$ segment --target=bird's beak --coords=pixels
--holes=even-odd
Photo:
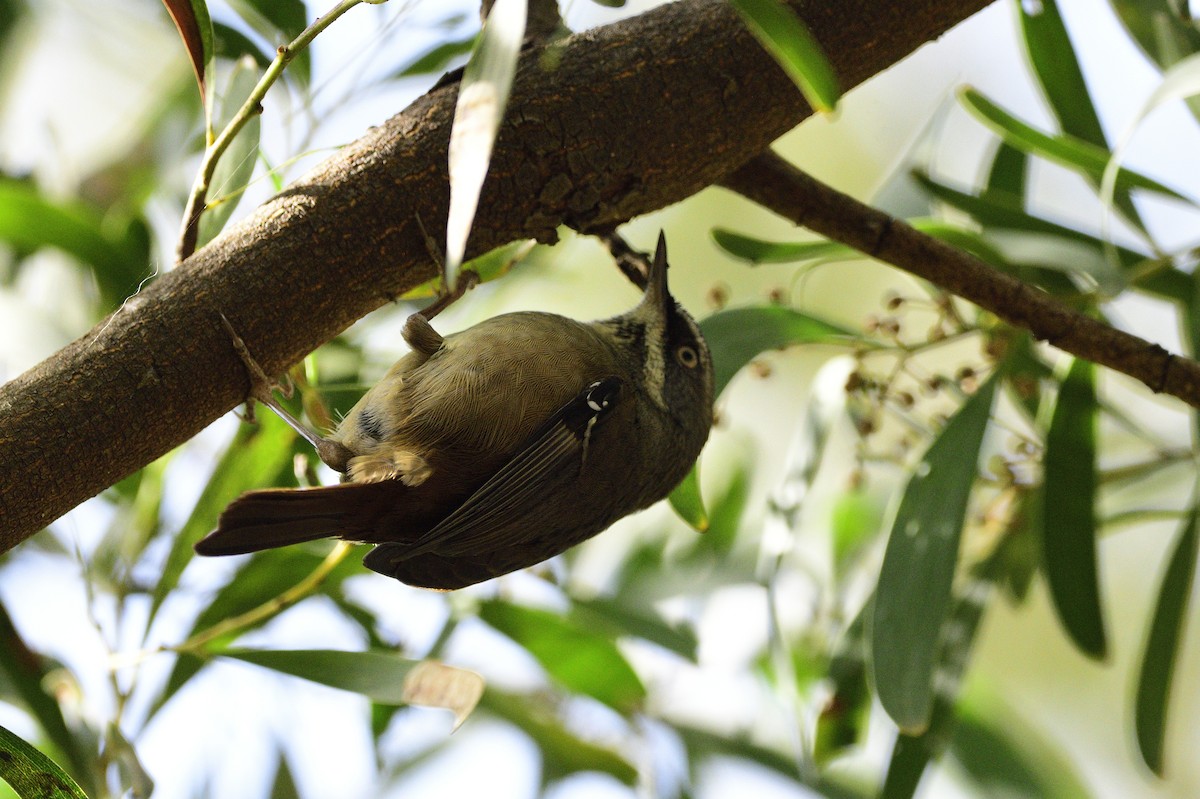
[[[673,303],[668,287],[667,272],[668,272],[667,247],[664,233],[660,231],[655,254],[650,270],[642,304],[656,313],[666,315]]]

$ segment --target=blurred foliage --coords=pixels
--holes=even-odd
[[[458,595],[429,595],[391,584],[397,616],[419,602],[437,604],[442,626],[431,642],[399,641],[389,617],[354,591],[368,576],[347,547],[319,543],[263,552],[196,578],[191,547],[245,489],[317,483],[312,452],[273,416],[240,426],[202,466],[187,447],[125,479],[101,496],[107,527],[84,564],[72,545],[44,535],[0,561],[2,575],[37,557],[83,573],[91,618],[123,669],[96,664],[108,681],[82,680],[49,645],[34,645],[0,605],[0,703],[21,713],[44,755],[0,727],[0,774],[23,797],[52,781],[68,796],[146,795],[152,787],[137,750],[152,721],[200,684],[214,662],[238,662],[365,696],[362,721],[374,736],[381,791],[451,744],[448,738],[396,755],[385,742],[408,719],[409,675],[430,663],[449,696],[419,701],[493,719],[521,733],[539,753],[543,791],[580,772],[598,772],[645,795],[692,796],[711,761],[746,762],[827,797],[912,797],[930,770],[952,765],[965,791],[981,796],[1089,796],[1060,741],[1023,723],[1016,709],[970,682],[970,657],[988,608],[1000,599],[1026,603],[1035,576],[1044,580],[1068,644],[1108,669],[1113,659],[1100,539],[1132,521],[1167,518],[1180,526],[1155,585],[1127,726],[1147,767],[1160,776],[1169,770],[1172,677],[1186,641],[1199,537],[1194,496],[1165,508],[1145,506],[1136,488],[1195,465],[1195,446],[1163,439],[1122,406],[1113,376],[1054,352],[932,286],[885,298],[885,310],[860,329],[813,316],[786,297],[715,311],[701,322],[715,361],[722,410],[738,385],[788,365],[773,352],[803,347],[829,357],[805,402],[796,402],[797,435],[778,473],[751,455],[706,457],[704,482],[695,472],[674,503],[703,536],[648,514],[596,586],[574,581],[586,546],[553,564]],[[1153,176],[1111,167],[1114,145],[1102,127],[1089,82],[1055,1],[1013,3],[1029,57],[1029,78],[1040,90],[1053,122],[1034,124],[969,87],[957,99],[996,141],[977,186],[962,186],[938,176],[921,143],[876,201],[921,229],[1101,319],[1112,318],[1111,299],[1140,296],[1177,312],[1189,356],[1200,347],[1195,245],[1172,249],[1155,240],[1162,209],[1195,211],[1196,173]],[[190,182],[179,165],[196,162],[205,147],[209,113],[220,127],[252,92],[279,45],[300,36],[312,15],[303,3],[236,0],[212,21],[202,0],[172,3],[177,15],[195,14],[188,53],[211,93],[198,99],[190,77],[170,86],[123,151],[68,191],[36,174],[0,176],[0,277],[11,288],[43,249],[56,251],[92,283],[89,312],[98,321],[153,277],[153,253],[173,250],[177,227],[161,222],[163,208],[182,210]],[[706,613],[733,590],[751,591],[764,602],[762,617],[742,621],[768,631],[751,667],[771,702],[790,713],[791,737],[715,718],[709,727],[672,708],[670,675],[692,675],[704,669]],[[289,65],[270,100],[304,112],[284,115],[291,151],[273,168],[263,149],[269,116],[245,128],[221,161],[202,223],[202,239],[218,236],[244,190],[262,181],[281,186],[289,164],[317,140],[318,62],[307,52]],[[289,407],[326,426],[358,398],[375,365],[364,336],[348,335],[319,350],[294,376],[301,392]],[[352,91],[365,93],[460,66],[478,44],[478,27],[460,15],[413,27],[411,53],[375,53]],[[1178,68],[1195,78],[1200,29],[1185,5],[1168,0],[1112,1],[1128,35],[1161,72]],[[768,241],[734,229],[727,218],[711,225],[714,244],[752,266],[793,264],[797,278],[822,264],[859,257],[836,241]],[[1029,170],[1047,161],[1078,174],[1121,227],[1120,237],[1044,215]],[[820,61],[779,3],[738,3],[768,47],[806,87]],[[520,653],[536,677],[513,686],[481,669],[486,689],[453,662],[459,642],[485,630],[499,651]],[[359,652],[274,645],[274,624],[317,610],[336,616],[361,644]],[[465,265],[491,281],[547,249],[519,241]],[[863,764],[876,699],[896,723],[889,760]],[[300,796],[293,767],[280,749],[263,784],[277,797]],[[0,49],[27,16],[25,3],[0,0]],[[109,685],[106,718],[80,711],[84,685]],[[199,485],[179,513],[174,481],[200,471]],[[144,662],[172,659],[161,680],[144,678]],[[663,751],[682,761],[678,770],[651,768]],[[431,297],[434,283],[404,299]]]

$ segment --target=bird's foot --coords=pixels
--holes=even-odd
[[[256,400],[269,408],[316,449],[318,455],[323,462],[338,472],[344,473],[353,454],[341,443],[321,436],[304,425],[287,411],[275,398],[276,390],[287,398],[293,394],[294,386],[289,378],[285,385],[268,376],[250,352],[248,347],[225,315],[220,313],[221,321],[229,334],[234,348],[244,365],[250,381],[250,388],[247,397],[247,412],[245,418],[248,422],[254,422],[253,403]]]

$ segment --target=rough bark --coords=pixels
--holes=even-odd
[[[0,388],[0,552],[7,550],[71,508],[175,447],[243,400],[247,377],[218,317],[226,314],[268,373],[278,373],[367,313],[434,275],[415,217],[433,231],[444,225],[447,197],[445,160],[456,87],[448,86],[430,93],[331,158],[177,268],[151,284],[110,318],[42,364]],[[810,114],[797,92],[722,0],[684,0],[622,22],[573,36],[561,44],[557,70],[545,71],[534,48],[522,60],[473,231],[470,256],[522,237],[553,241],[558,225],[599,229],[679,201],[728,175]],[[827,52],[845,89],[855,87],[988,4],[989,0],[927,0],[898,4],[879,0],[796,0],[793,4]]]

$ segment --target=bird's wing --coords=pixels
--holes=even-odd
[[[606,418],[621,399],[621,380],[616,377],[609,377],[592,384],[563,406],[532,434],[514,456],[456,509],[419,539],[411,544],[385,543],[375,548],[364,561],[368,568],[391,575],[396,561],[433,551],[446,556],[477,553],[481,545],[494,550],[517,542],[496,537],[497,529],[505,527],[519,535],[520,525],[505,524],[537,505],[548,484],[574,478],[585,465],[590,438],[596,426]]]

